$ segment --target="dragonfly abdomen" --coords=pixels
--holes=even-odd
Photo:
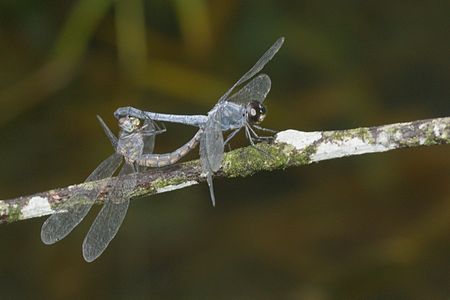
[[[173,164],[178,161],[193,149],[197,146],[204,131],[200,129],[194,136],[191,140],[176,150],[170,153],[162,154],[144,154],[139,157],[136,161],[138,165],[149,167],[161,167]]]

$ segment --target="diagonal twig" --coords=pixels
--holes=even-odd
[[[226,153],[221,169],[215,176],[228,178],[237,177],[245,177],[261,171],[268,171],[309,164],[325,160],[368,153],[384,152],[400,148],[446,144],[450,144],[450,117],[440,118],[364,128],[346,130],[306,132],[294,130],[287,130],[278,133],[273,144],[257,144],[263,151],[250,147],[241,148]],[[88,182],[8,200],[0,200],[0,223],[6,223],[38,217],[54,213],[57,206],[79,194],[83,196],[87,191],[103,187],[97,202],[101,203],[116,180],[123,180],[125,176],[109,181],[106,186],[100,181]],[[200,161],[196,160],[167,167],[149,170],[140,174],[136,188],[130,193],[131,197],[145,196],[179,189],[202,182],[206,179],[201,175]]]

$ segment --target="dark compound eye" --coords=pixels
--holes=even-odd
[[[246,110],[247,118],[248,123],[253,124],[258,124],[263,121],[266,115],[266,108],[260,102],[256,101],[251,101],[247,106]]]
[[[137,128],[138,127],[140,126],[141,121],[137,118],[134,117],[130,117],[130,120],[133,126]]]

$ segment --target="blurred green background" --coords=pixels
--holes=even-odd
[[[324,130],[370,126],[450,115],[450,1],[301,1],[111,0],[48,1],[4,0],[0,3],[0,198],[6,199],[81,182],[112,150],[94,115],[99,114],[117,131],[112,113],[117,107],[130,105],[149,110],[174,113],[206,113],[233,82],[239,78],[279,36],[286,36],[285,45],[264,70],[272,77],[272,90],[266,102],[269,112],[263,126],[276,129]],[[54,246],[45,246],[40,240],[41,218],[0,226],[0,287],[2,299],[42,298],[47,299],[145,299],[450,299],[450,149],[448,145],[353,157],[241,179],[215,181],[217,207],[212,209],[206,184],[133,201],[121,230],[103,255],[92,264],[83,262],[80,245],[95,215],[94,211],[72,234]],[[189,139],[196,129],[168,124],[168,132],[157,139],[157,152],[171,151]],[[242,135],[231,144],[236,147],[247,144]]]

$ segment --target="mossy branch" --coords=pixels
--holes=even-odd
[[[293,130],[287,130],[278,133],[273,144],[259,144],[260,151],[251,146],[230,151],[225,156],[222,169],[217,173],[215,177],[245,177],[261,171],[268,171],[309,164],[325,160],[368,153],[383,152],[400,148],[446,144],[450,144],[450,117],[371,127],[346,130],[315,132],[304,132]],[[7,223],[52,214],[57,206],[90,190],[102,187],[97,202],[101,203],[107,196],[116,180],[123,180],[124,176],[110,181],[105,185],[103,181],[96,181],[79,184],[13,199],[0,201],[0,223]],[[178,189],[202,182],[206,179],[201,174],[200,162],[196,160],[163,168],[149,170],[140,174],[136,188],[128,195],[131,197],[146,196]]]

